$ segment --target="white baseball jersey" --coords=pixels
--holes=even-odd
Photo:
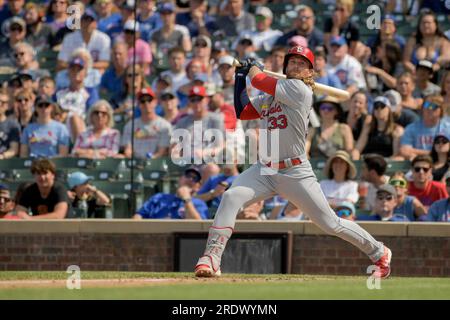
[[[303,81],[295,79],[289,79],[285,80],[278,80],[274,97],[266,94],[250,99],[252,104],[261,117],[261,129],[267,129],[268,136],[266,141],[270,143],[270,136],[277,128],[279,135],[279,159],[270,159],[271,161],[284,160],[282,159],[293,158],[305,154],[305,147],[306,135],[308,131],[309,116],[312,106],[312,90]]]

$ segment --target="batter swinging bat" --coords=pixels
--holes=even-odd
[[[350,96],[349,92],[326,85],[318,83],[315,83],[315,87],[314,92],[317,93],[325,95],[333,96],[342,100],[343,101],[347,100],[351,97]],[[286,79],[286,75],[268,70],[264,69],[263,72],[270,76],[271,76],[278,79]],[[239,60],[235,59],[234,58],[233,65],[233,66],[238,67],[240,66]]]

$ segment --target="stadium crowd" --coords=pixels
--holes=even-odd
[[[0,186],[0,218],[19,219],[61,218],[74,217],[73,208],[87,206],[87,217],[96,217],[97,207],[110,207],[112,199],[93,185],[93,178],[82,172],[73,172],[60,182],[52,158],[117,159],[163,159],[180,152],[174,133],[181,128],[194,135],[198,124],[237,138],[237,149],[232,151],[231,162],[221,166],[208,161],[203,165],[187,168],[180,176],[174,193],[155,193],[137,208],[133,218],[209,219],[213,217],[222,196],[242,168],[235,160],[246,152],[244,131],[247,136],[258,139],[259,121],[237,120],[233,105],[235,67],[232,60],[252,57],[261,60],[266,69],[282,73],[286,48],[297,45],[311,48],[315,55],[316,82],[347,90],[352,97],[346,102],[329,96],[315,96],[306,148],[312,163],[322,163],[318,177],[325,195],[339,217],[356,220],[403,221],[450,221],[449,195],[450,189],[450,8],[445,8],[445,1],[417,0],[387,0],[375,2],[381,7],[380,26],[372,31],[368,26],[367,1],[342,0],[278,1],[208,0],[174,1],[134,0],[52,0],[48,1],[0,0],[0,24],[2,35],[0,45],[0,160],[14,158],[35,159],[31,167],[32,180],[13,191],[4,180]],[[260,220],[269,219],[306,220],[300,209],[278,196],[242,209],[238,218]],[[226,143],[211,143],[205,139],[199,143],[192,139],[192,157],[205,157],[228,151]],[[248,83],[249,96],[260,94]],[[400,163],[399,170],[388,170],[394,163]]]

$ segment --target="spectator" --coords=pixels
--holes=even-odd
[[[394,121],[398,124],[404,128],[408,125],[420,119],[417,113],[412,110],[408,108],[403,108],[402,103],[402,98],[399,92],[395,90],[389,90],[384,93],[384,97],[385,97],[389,100],[390,106],[394,116]]]
[[[372,210],[375,204],[376,192],[379,186],[388,183],[389,179],[389,176],[385,175],[387,167],[387,163],[385,159],[380,155],[376,154],[367,154],[363,156],[363,160],[361,170],[361,180],[360,187],[368,183],[366,194],[362,196],[360,192],[360,200],[359,207],[363,210]]]
[[[132,64],[134,61],[142,67],[145,75],[150,75],[150,65],[152,61],[152,55],[150,45],[146,42],[140,38],[140,27],[139,23],[133,20],[130,20],[124,23],[123,30],[123,38],[128,48],[128,65]],[[136,50],[136,54],[134,54],[134,50]]]
[[[67,111],[68,113],[66,124],[72,139],[70,140],[75,141],[78,136],[85,130],[85,115],[88,108],[90,106],[98,99],[98,96],[91,96],[84,86],[87,72],[87,66],[82,58],[75,58],[70,61],[69,70],[69,85],[67,88],[57,91],[56,96],[57,101],[63,110]]]
[[[417,64],[422,60],[427,60],[431,62],[432,70],[436,71],[440,69],[441,65],[450,60],[450,42],[445,36],[443,32],[439,29],[439,25],[435,14],[429,10],[424,10],[420,15],[416,31],[408,40],[405,50],[403,60],[406,69],[414,74]]]
[[[207,88],[207,93],[210,98],[209,111],[224,115],[223,116],[224,120],[224,126],[226,130],[234,131],[238,125],[238,120],[235,111],[234,106],[227,104],[224,99],[224,96],[220,88],[213,84],[212,84]]]
[[[428,209],[431,205],[433,203],[441,199],[449,197],[444,184],[440,182],[432,180],[432,164],[433,166],[432,158],[428,155],[417,155],[412,161],[412,176],[413,180],[409,183],[408,188],[408,193],[413,196],[420,200],[424,206]]]
[[[97,30],[97,18],[95,14],[89,11],[86,11],[81,18],[81,29],[69,34],[65,35],[58,57],[58,62],[57,69],[60,70],[67,67],[72,53],[75,49],[80,47],[88,49],[93,59],[93,67],[103,73],[108,67],[110,59],[110,45],[111,41],[107,34]]]
[[[76,171],[68,175],[67,179],[68,185],[70,190],[67,192],[69,200],[73,209],[78,209],[81,201],[84,200],[87,202],[87,218],[104,218],[100,211],[111,204],[111,201],[107,195],[88,182],[94,178],[89,176],[88,176],[82,172]]]
[[[10,191],[8,187],[2,184],[0,186],[0,219],[6,219],[10,220],[21,219],[15,215],[14,212],[15,203],[14,202],[11,198]]]
[[[171,126],[169,122],[155,113],[155,108],[157,104],[157,97],[149,86],[148,87],[140,90],[137,96],[141,113],[141,117],[134,120],[134,149],[133,151],[131,142],[132,136],[132,125],[131,120],[125,125],[122,144],[124,147],[124,153],[129,159],[134,151],[134,156],[141,159],[152,158],[157,158],[167,156],[170,144]]]
[[[127,67],[128,63],[128,49],[127,45],[123,42],[118,42],[113,45],[112,50],[112,64],[105,72],[102,76],[101,80],[100,87],[101,94],[106,95],[112,96],[123,91],[123,84],[125,80],[125,71]]]
[[[231,186],[234,180],[239,174],[239,172],[236,164],[223,164],[221,167],[221,174],[211,177],[205,182],[197,193],[196,197],[206,202],[209,208],[215,212],[218,208],[222,198],[222,194]]]
[[[176,47],[181,47],[186,52],[190,52],[192,48],[191,38],[190,40],[189,32],[185,26],[177,25],[175,22],[175,4],[166,2],[159,5],[159,13],[162,19],[163,24],[161,28],[153,33],[151,37],[151,43],[153,56],[160,57],[167,56],[169,49]]]
[[[433,77],[433,66],[431,62],[426,60],[420,60],[416,68],[416,85],[415,89],[412,94],[416,98],[423,98],[430,95],[439,94],[441,90],[441,88],[435,84],[430,81]]]
[[[202,178],[200,188],[202,184],[206,183],[211,177],[219,175],[221,171],[221,168],[215,163],[211,162],[206,164],[201,165],[199,169],[201,173]]]
[[[39,4],[30,2],[25,5],[25,13],[24,18],[26,22],[27,28],[26,36],[25,41],[30,44],[33,49],[37,52],[40,52],[49,48],[49,39],[52,35],[52,31],[50,27],[44,22],[44,12]]]
[[[401,94],[402,102],[402,107],[406,110],[412,110],[416,112],[420,109],[423,99],[414,97],[413,93],[416,87],[415,82],[415,76],[408,72],[403,72],[399,77],[397,83],[397,91]]]
[[[193,86],[198,85],[204,86],[208,82],[209,78],[207,73],[207,69],[206,65],[202,63],[201,59],[195,57],[186,65],[186,80],[187,82],[180,86],[177,91],[177,94],[180,99],[180,105],[183,109],[186,107],[189,93]]]
[[[176,125],[176,129],[185,129],[189,131],[191,139],[191,148],[192,152],[189,153],[196,161],[198,158],[206,160],[219,155],[223,149],[224,123],[223,116],[208,111],[209,98],[206,93],[206,88],[201,86],[194,86],[189,95],[189,103],[188,107],[192,113],[181,119]],[[203,135],[207,129],[218,129],[222,135],[220,137],[215,134],[207,139],[202,139],[202,134],[196,132],[200,128],[196,125],[194,126],[195,122],[201,122],[201,128]],[[172,155],[181,155],[177,144],[172,151]],[[186,159],[187,155],[182,154],[183,159]]]
[[[193,194],[198,191],[201,179],[201,173],[195,168],[188,168],[179,179],[178,186],[176,194],[158,193],[149,198],[133,217],[133,219],[193,219],[197,220],[208,219],[208,209],[204,201],[193,197]]]
[[[26,34],[26,22],[22,18],[18,17],[14,17],[8,20],[8,25],[6,26],[7,32],[6,36],[0,43],[0,64],[2,67],[6,67],[15,68],[15,61],[14,52],[15,54],[14,46],[19,43],[24,41]]]
[[[443,222],[450,222],[450,210],[449,201],[450,203],[449,197],[442,199],[435,202],[431,205],[426,216],[422,220],[430,221]],[[444,177],[446,188],[447,194],[450,194],[450,175],[448,172]]]
[[[70,0],[51,0],[48,5],[45,20],[46,24],[51,28],[53,34],[56,34],[60,30],[66,28],[66,23],[69,17],[68,12],[68,8],[71,2]]]
[[[95,2],[94,7],[95,11],[98,16],[97,27],[98,30],[106,34],[107,34],[111,39],[113,35],[111,31],[121,27],[120,26],[122,19],[120,13],[114,11],[115,6],[112,0],[99,0]]]
[[[340,36],[331,37],[330,44],[330,57],[328,61],[326,69],[328,73],[336,75],[340,80],[342,86],[351,94],[360,89],[366,89],[366,85],[361,64],[352,56],[348,52],[348,46],[345,39]]]
[[[32,90],[28,89],[20,89],[15,97],[14,105],[14,114],[13,118],[17,119],[19,123],[20,129],[21,133],[32,121],[33,123],[35,119],[33,107],[35,100],[35,96]]]
[[[314,12],[309,6],[301,5],[297,12],[298,13],[297,17],[294,22],[295,29],[288,32],[284,34],[276,41],[275,46],[282,46],[286,47],[288,45],[288,41],[294,36],[299,35],[305,37],[307,40],[309,48],[315,48],[324,44],[324,34],[320,29],[315,27],[316,23]]]
[[[47,159],[38,159],[33,161],[31,168],[31,172],[34,176],[35,182],[26,188],[21,196],[16,208],[17,216],[23,219],[64,219],[70,210],[70,206],[66,188],[60,183],[55,181],[56,169],[54,163]],[[32,215],[28,215],[30,210]]]
[[[376,35],[372,36],[368,39],[366,44],[370,49],[374,53],[377,47],[381,44],[381,45],[387,42],[394,41],[399,45],[402,51],[405,47],[406,41],[403,36],[399,35],[396,31],[395,17],[387,13],[382,19],[380,29]]]
[[[335,211],[337,216],[340,218],[353,221],[356,219],[356,210],[354,204],[354,203],[347,201],[338,202],[334,210]]]
[[[344,150],[350,153],[354,147],[354,142],[351,129],[347,124],[338,122],[342,114],[342,109],[338,100],[330,96],[327,96],[315,104],[315,108],[319,110],[321,121],[320,127],[316,128],[309,128],[306,143],[306,153],[315,158],[318,157],[327,158],[331,156],[338,150]]]
[[[448,133],[438,133],[434,138],[432,147],[430,155],[433,161],[433,168],[432,172],[433,180],[436,181],[445,182],[444,177],[450,167],[449,163],[450,157],[450,144],[449,137]]]
[[[204,35],[209,36],[219,29],[216,23],[216,19],[207,13],[208,1],[204,0],[190,0],[189,3],[189,11],[185,12],[181,12],[177,14],[176,19],[176,23],[187,27],[189,31],[191,37],[196,37],[200,35]]]
[[[7,94],[0,92],[0,159],[8,159],[17,156],[19,152],[20,132],[20,127],[18,123],[15,119],[7,118],[6,113],[8,109],[9,98]]]
[[[98,69],[93,68],[93,61],[90,53],[87,49],[83,48],[79,48],[73,51],[70,61],[72,61],[78,58],[83,60],[86,71],[86,75],[83,82],[84,86],[86,90],[89,94],[90,98],[87,103],[88,106],[90,106],[97,100],[99,95],[98,90],[100,83],[102,75]],[[64,89],[70,87],[70,81],[69,68],[57,72],[55,79],[56,83],[57,90]]]
[[[368,216],[359,216],[357,220],[381,221],[402,222],[406,222],[410,220],[404,215],[395,214],[394,211],[395,207],[397,206],[398,200],[395,188],[391,185],[385,184],[379,187],[376,193],[376,197],[375,204],[372,215]]]
[[[34,81],[39,79],[44,76],[49,76],[50,74],[48,70],[40,69],[39,64],[36,60],[35,56],[36,52],[31,45],[25,42],[20,42],[15,45],[13,49],[14,49],[15,64],[17,68],[17,72],[21,72],[25,73],[25,72],[31,75]]]
[[[443,96],[444,102],[444,113],[446,117],[450,116],[450,70],[447,70],[443,75],[441,79],[441,95]]]
[[[202,35],[197,36],[199,37],[194,38],[193,43],[193,56],[191,61],[195,59],[201,62],[205,70],[202,72],[206,72],[209,77],[212,74],[213,66],[211,62],[211,58],[212,44],[211,40],[208,36]]]
[[[225,99],[225,103],[232,105],[234,105],[234,82],[235,84],[234,77],[235,68],[233,65],[234,58],[229,55],[220,58],[218,62],[218,71],[220,75],[222,82],[222,91]]]
[[[374,101],[373,114],[370,126],[365,126],[363,129],[355,147],[354,155],[355,159],[359,159],[358,154],[377,153],[385,157],[389,157],[395,160],[404,160],[400,155],[400,140],[404,132],[404,128],[394,122],[394,115],[392,111],[389,99],[383,96],[379,96]]]
[[[339,78],[335,74],[331,74],[327,72],[326,68],[327,60],[327,56],[325,47],[320,46],[315,49],[314,55],[315,57],[314,69],[315,71],[315,82],[334,87],[339,89],[342,88],[341,82]]]
[[[243,35],[237,39],[237,43],[235,47],[236,54],[236,58],[239,60],[244,60],[248,58],[250,58],[259,59],[255,51],[256,51],[256,47],[254,46],[254,42],[250,34],[245,34]]]
[[[136,64],[135,66],[129,65],[126,69],[124,75],[123,91],[114,96],[112,100],[115,114],[123,114],[127,120],[132,117],[134,108],[134,117],[140,117],[138,106],[133,104],[134,103],[133,96],[137,96],[138,93],[143,89],[149,86],[145,78],[143,68]]]
[[[38,84],[38,96],[46,96],[53,97],[56,91],[56,84],[54,80],[51,76],[47,76],[40,78]]]
[[[357,182],[353,181],[356,177],[356,168],[353,162],[352,162],[348,153],[342,150],[338,151],[328,159],[324,168],[324,173],[327,179],[321,180],[320,183],[321,188],[331,207],[336,208],[340,202],[345,201],[356,204],[359,198],[358,191],[358,186]]]
[[[137,21],[138,21],[140,25],[141,37],[144,41],[150,41],[151,37],[154,32],[162,27],[163,23],[160,15],[156,9],[155,0],[143,0],[139,2],[139,13],[137,17]]]
[[[227,37],[236,37],[241,33],[247,31],[251,31],[255,30],[255,17],[244,9],[244,0],[228,0],[226,4],[225,13],[224,15],[219,15],[217,21],[217,25],[220,29],[224,31]]]
[[[443,98],[439,95],[427,96],[422,107],[422,115],[421,120],[415,122],[407,126],[401,140],[401,144],[400,151],[403,157],[407,159],[411,159],[418,155],[428,155],[431,151],[433,139],[439,131],[450,135],[450,127],[449,122],[442,119],[443,115]]]
[[[168,76],[171,78],[171,85],[173,90],[176,91],[183,85],[190,81],[187,77],[185,67],[186,58],[186,54],[184,50],[180,47],[175,47],[170,49],[168,53],[169,63],[169,70],[165,71],[160,74],[161,77]]]
[[[352,129],[352,133],[355,141],[357,142],[364,127],[369,126],[372,120],[372,115],[368,113],[368,100],[367,95],[365,91],[359,90],[354,93],[351,97],[349,105],[349,110],[346,117],[346,122]],[[352,152],[352,158],[357,159],[357,155],[353,154],[355,149]]]
[[[15,16],[22,16],[24,15],[24,11],[23,9],[25,2],[24,0],[8,0],[7,3],[0,12],[0,26],[3,25],[3,24],[6,20]]]
[[[20,156],[23,157],[34,157],[32,158],[44,157],[67,156],[69,148],[69,134],[66,127],[62,124],[51,119],[54,102],[47,97],[40,97],[36,102],[36,106],[37,118],[35,123],[30,123],[23,131],[21,137]]]
[[[408,184],[402,172],[397,172],[389,179],[389,184],[393,186],[396,190],[398,203],[394,210],[394,214],[402,215],[407,217],[409,221],[422,220],[421,216],[426,215],[427,211],[423,205],[415,196],[407,195],[408,191]]]
[[[113,157],[118,154],[120,142],[120,132],[117,130],[112,128],[114,124],[113,113],[111,106],[106,100],[100,100],[90,108],[87,119],[90,126],[77,137],[72,153],[76,157],[96,159],[104,159],[109,157]]]
[[[270,70],[274,72],[281,73],[283,73],[283,64],[286,51],[283,47],[277,46],[275,46],[271,51],[271,53],[269,57],[270,65]],[[317,56],[315,56],[316,60],[315,61],[317,64]]]
[[[120,9],[120,19],[118,23],[114,24],[109,28],[108,35],[111,39],[113,43],[114,43],[116,39],[123,31],[123,27],[126,22],[135,20],[134,6],[135,2],[134,0],[123,0],[125,1],[120,0],[117,4],[117,7],[121,8]]]
[[[174,126],[182,117],[186,116],[186,113],[181,112],[178,108],[179,105],[178,102],[179,101],[175,93],[171,89],[167,89],[162,92],[159,99],[163,110],[163,115],[165,120],[167,120],[170,124]]]
[[[396,88],[397,82],[397,77],[404,71],[401,62],[401,58],[402,50],[399,44],[394,40],[388,40],[378,45],[370,58],[369,64],[364,67],[368,77],[369,86],[372,92],[374,91],[379,94],[389,89]]]
[[[264,205],[264,201],[258,201],[260,202],[253,203],[245,207],[238,212],[236,219],[247,220],[259,220],[257,221],[265,220],[266,218],[262,211]]]

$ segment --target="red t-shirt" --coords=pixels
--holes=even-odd
[[[0,219],[11,220],[20,220],[21,218],[15,215],[10,214],[5,214],[7,215],[3,216],[3,218],[0,218]]]
[[[221,114],[222,112],[224,116],[224,123],[225,129],[229,130],[233,130],[237,127],[236,126],[237,119],[235,110],[233,106],[226,104],[225,104],[220,107]]]
[[[433,203],[438,200],[448,198],[448,195],[445,184],[435,181],[429,181],[425,188],[426,189],[419,189],[415,187],[414,183],[410,183],[408,189],[408,194],[414,196],[420,200],[424,206],[429,207]]]

